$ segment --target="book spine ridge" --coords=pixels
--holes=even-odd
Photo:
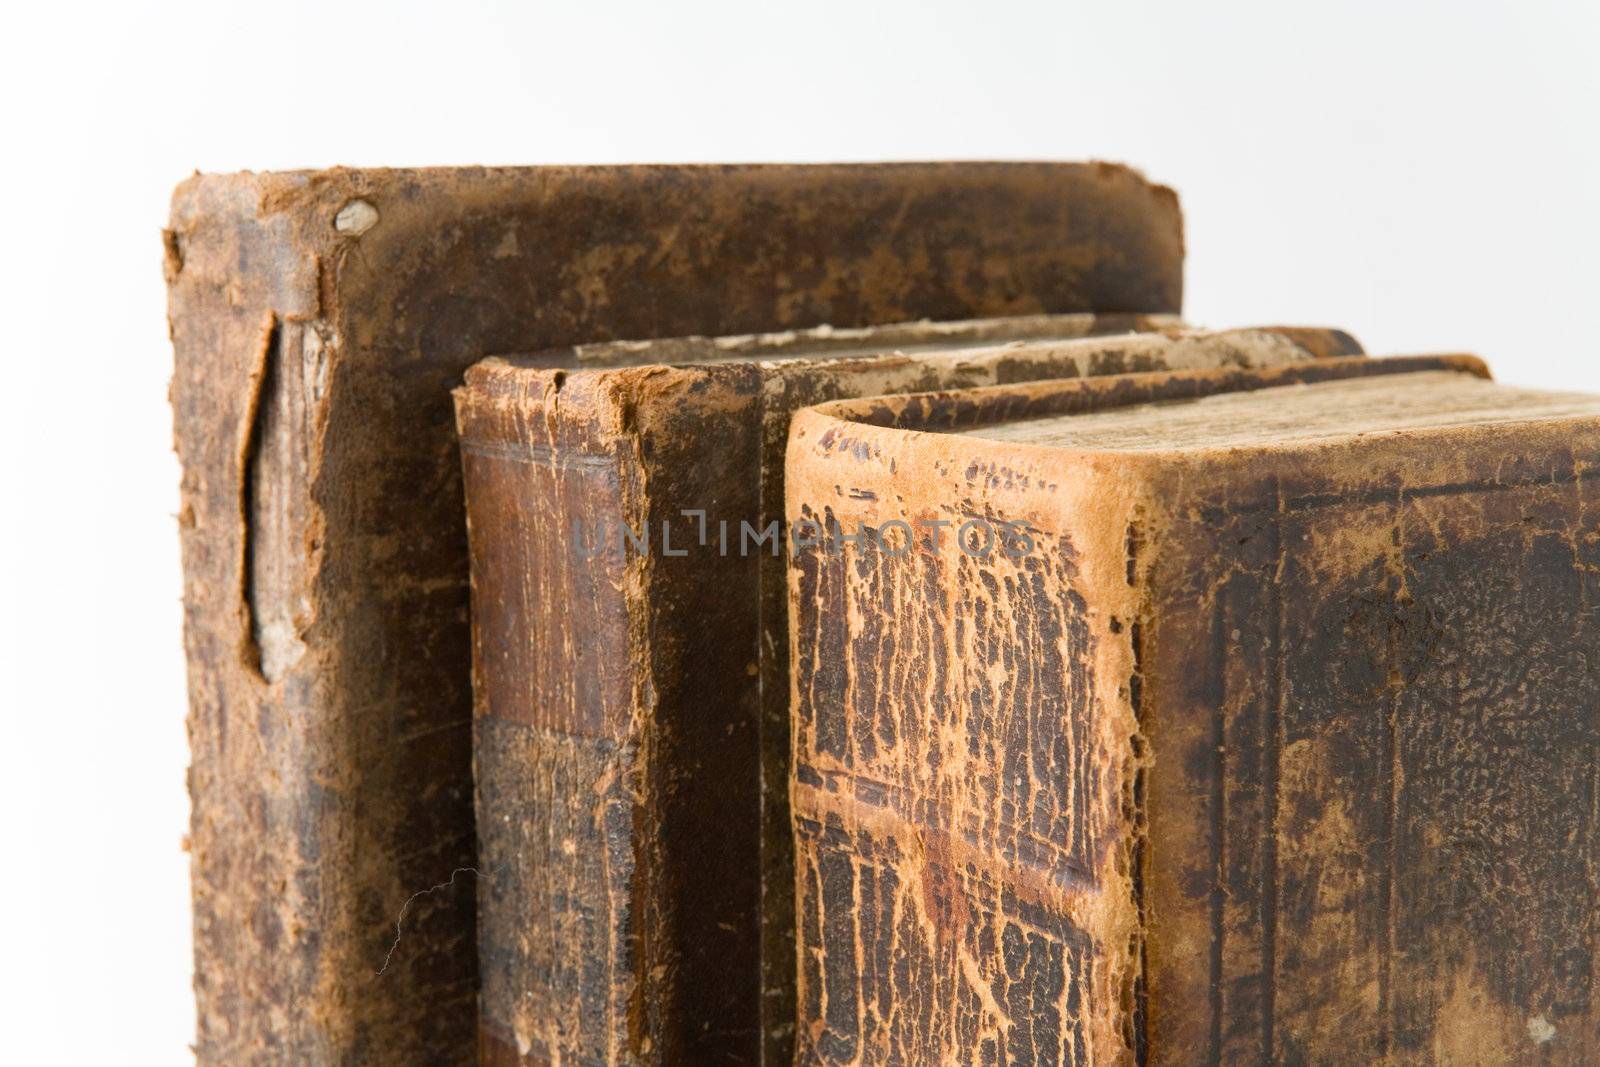
[[[481,1032],[485,1061],[538,1063],[571,1060],[609,1064],[652,1062],[640,1048],[642,1001],[638,885],[650,860],[639,853],[639,798],[651,742],[637,715],[650,704],[648,676],[637,667],[636,615],[628,607],[645,580],[624,534],[639,479],[627,435],[628,411],[603,392],[563,393],[564,375],[540,374],[520,399],[481,402],[471,386],[458,392],[473,590],[474,738],[480,861],[487,875],[480,886]]]

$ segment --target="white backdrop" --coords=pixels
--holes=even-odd
[[[4,733],[0,735],[0,912],[9,926],[0,940],[1,1061],[183,1064],[194,1021],[189,992],[184,710],[174,463],[165,393],[170,370],[159,237],[170,187],[190,171],[385,164],[972,158],[1117,159],[1179,189],[1188,221],[1187,315],[1207,326],[1272,321],[1338,324],[1378,352],[1475,351],[1509,382],[1600,390],[1600,345],[1590,321],[1600,277],[1600,82],[1595,74],[1600,12],[1594,4],[1196,3],[920,3],[538,4],[276,3],[228,10],[215,0],[138,12],[136,5],[26,4],[9,11],[3,49],[4,358],[10,399],[1,401]]]

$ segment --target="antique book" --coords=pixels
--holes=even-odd
[[[842,328],[908,320],[1094,311],[1177,312],[1181,296],[1182,234],[1175,195],[1116,165],[965,163],[821,166],[576,167],[353,170],[193,177],[176,190],[166,240],[177,448],[183,465],[182,534],[190,692],[198,1056],[201,1063],[470,1063],[476,1056],[475,844],[470,779],[470,669],[466,542],[450,394],[467,365],[491,352],[526,351],[618,338],[749,332],[831,323]]]
[[[793,860],[787,800],[789,744],[785,578],[781,551],[782,463],[790,414],[801,406],[838,397],[1177,366],[1272,365],[1360,349],[1336,330],[1163,331],[1084,339],[1081,334],[1161,324],[1122,316],[1065,316],[596,346],[475,365],[457,396],[472,562],[484,1052],[504,1062],[621,1064],[790,1063],[793,1031]]]
[[[799,969],[798,1064],[1560,1064],[1600,1063],[1600,1012],[1591,993],[1600,909],[1596,798],[1600,551],[1593,470],[1600,461],[1600,398],[1499,387],[1472,357],[1418,357],[1142,375],[831,403],[794,418],[785,475],[790,522],[810,524],[791,557]]]

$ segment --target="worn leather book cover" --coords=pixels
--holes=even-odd
[[[791,1063],[794,1011],[792,836],[787,805],[789,740],[781,470],[790,413],[803,405],[839,397],[1164,367],[1281,364],[1359,348],[1337,330],[1162,331],[1084,338],[1082,334],[1161,325],[1151,319],[1078,315],[722,339],[691,339],[603,346],[477,364],[457,397],[472,552],[484,1057],[505,1063]]]
[[[816,524],[816,541],[791,557],[801,1064],[1574,1065],[1600,1062],[1592,982],[1599,917],[1596,787],[1600,554],[1592,470],[1600,459],[1600,398],[1497,387],[1471,357],[1422,357],[1143,375],[830,404],[795,417],[786,470],[790,519]]]
[[[481,356],[621,338],[768,331],[827,322],[843,328],[908,320],[1094,311],[1175,312],[1181,303],[1182,234],[1176,196],[1115,164],[955,164],[469,168],[195,176],[176,190],[165,246],[176,369],[171,390],[183,479],[181,514],[190,692],[198,1055],[201,1063],[469,1063],[475,1058],[476,998],[467,556],[450,390]]]

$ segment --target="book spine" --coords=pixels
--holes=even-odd
[[[756,671],[758,559],[720,552],[719,507],[753,516],[758,427],[753,389],[723,386],[729,374],[643,369],[587,374],[472,375],[457,397],[467,497],[474,608],[475,752],[481,864],[482,1053],[485,1063],[577,1062],[622,1065],[757,1059],[759,1043],[759,870],[753,861],[759,826],[758,694],[752,685],[729,684]],[[729,415],[718,451],[675,424],[704,428],[702,404]],[[708,627],[726,640],[700,640]]]
[[[982,451],[955,437],[917,452],[826,428],[825,418],[805,411],[795,421],[787,471],[790,522],[818,537],[791,556],[797,924],[799,945],[797,1064],[974,1065],[1003,1062],[1131,1063],[1140,1031],[1137,779],[1137,676],[1117,484],[1083,479],[1065,492],[1096,503],[1069,525],[1047,473],[973,460]]]
[[[604,429],[608,405],[603,394],[558,397],[564,374],[534,375],[527,394],[497,401],[464,389],[457,393],[472,583],[475,769],[482,876],[479,893],[482,1062],[552,1063],[575,1054],[595,1063],[624,1063],[640,987],[635,903],[640,896],[634,798],[643,795],[641,733],[633,708],[649,700],[645,678],[635,667],[640,641],[630,603],[640,580],[639,568],[603,542],[634,519],[637,467]]]

